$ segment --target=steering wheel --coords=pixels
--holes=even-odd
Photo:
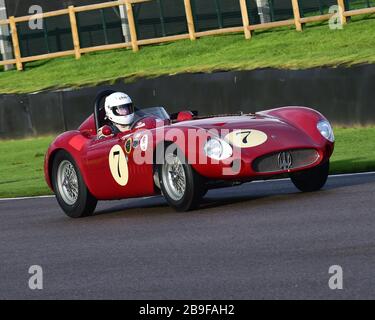
[[[153,116],[148,115],[144,115],[146,116],[143,116],[138,119],[132,123],[129,129],[129,130],[133,130],[139,122],[143,120],[144,119],[152,117]]]
[[[138,124],[144,119],[149,119],[151,118],[156,120],[158,119],[162,120],[160,118],[154,115],[149,114],[147,115],[141,116],[140,118],[133,122],[134,123],[130,126],[129,130],[134,130],[137,125]]]
[[[105,90],[100,92],[98,92],[100,93],[96,96],[94,106],[94,114],[96,129],[97,130],[101,127],[100,118],[100,112],[103,107],[100,107],[102,100],[111,94],[117,92],[113,90]]]

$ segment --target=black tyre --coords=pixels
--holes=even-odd
[[[71,218],[78,218],[91,215],[95,210],[97,203],[97,199],[91,195],[85,184],[79,169],[71,155],[65,151],[61,151],[55,156],[52,169],[52,182],[57,201],[64,212]]]
[[[202,189],[202,198],[205,197],[209,190],[205,185]]]
[[[314,168],[304,171],[291,174],[291,179],[294,184],[297,188],[303,192],[311,192],[320,190],[326,184],[329,172],[329,161],[328,161]]]
[[[170,145],[165,152],[165,158],[163,164],[158,165],[159,181],[162,192],[166,200],[170,206],[181,212],[196,209],[200,204],[203,195],[206,189],[205,183],[202,178],[190,165],[186,163],[185,158],[175,145]]]

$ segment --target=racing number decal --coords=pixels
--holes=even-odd
[[[119,185],[123,186],[127,185],[129,176],[127,160],[124,152],[120,145],[116,145],[114,146],[113,146],[109,154],[109,165],[111,173],[114,179]]]
[[[240,148],[246,148],[255,147],[260,145],[266,142],[268,138],[266,134],[264,132],[257,130],[236,130],[226,136],[225,139],[227,141],[233,145]]]

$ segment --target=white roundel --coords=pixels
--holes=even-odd
[[[109,165],[111,173],[114,179],[119,185],[123,186],[127,185],[129,177],[129,174],[127,160],[124,152],[121,146],[120,145],[116,145],[114,146],[113,146],[109,154]]]
[[[263,131],[248,129],[250,130],[236,130],[232,132],[225,137],[225,140],[235,147],[244,148],[249,148],[258,146],[266,142],[268,138],[268,137]]]
[[[140,147],[142,151],[146,151],[148,146],[148,136],[147,134],[143,136],[140,141]]]

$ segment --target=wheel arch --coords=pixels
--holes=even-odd
[[[160,165],[160,160],[163,159],[164,159],[164,152],[166,148],[170,145],[174,143],[173,141],[166,140],[162,140],[158,142],[155,145],[153,152],[153,160],[154,170],[159,163]]]
[[[84,134],[78,130],[71,130],[63,133],[56,137],[47,150],[44,162],[44,169],[45,179],[51,190],[53,191],[52,178],[52,172],[53,164],[55,160],[56,156],[59,152],[63,151],[67,153],[72,157],[80,172],[86,185],[91,193],[91,189],[87,182],[87,173],[85,169],[85,156],[87,149],[88,144],[92,138]]]
[[[48,184],[52,190],[53,191],[55,191],[53,186],[52,179],[52,172],[53,164],[55,160],[57,154],[62,151],[66,151],[62,148],[55,148],[50,154],[48,159],[47,168],[47,174],[46,179]]]

